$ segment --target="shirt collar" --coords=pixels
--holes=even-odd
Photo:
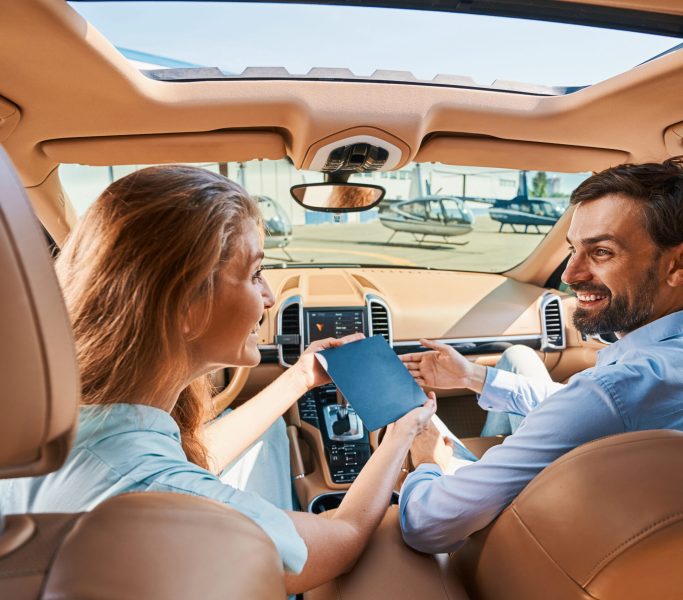
[[[671,337],[683,334],[683,310],[667,315],[656,320],[633,331],[609,346],[599,351],[598,356],[597,365],[603,365],[613,363],[617,361],[623,354],[630,350],[634,350],[663,340]]]
[[[150,430],[165,434],[180,439],[178,426],[169,413],[161,409],[146,405],[130,403],[117,403],[105,405],[81,405],[80,410],[80,419],[79,432],[90,435],[94,432],[113,434],[134,431],[143,431]]]

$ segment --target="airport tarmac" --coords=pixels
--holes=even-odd
[[[335,223],[295,226],[292,239],[286,250],[290,258],[280,249],[267,249],[264,264],[333,263],[419,267],[487,272],[502,272],[518,264],[539,244],[548,228],[542,226],[543,233],[512,233],[507,226],[506,231],[498,233],[499,223],[492,220],[486,215],[477,215],[473,232],[445,240],[441,237],[429,236],[420,244],[411,233],[399,232],[387,243],[392,231],[376,220],[368,223]]]

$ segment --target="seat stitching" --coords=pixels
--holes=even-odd
[[[654,533],[658,529],[673,522],[680,520],[683,516],[683,511],[679,511],[661,519],[651,524],[625,540],[606,555],[600,560],[589,574],[588,578],[585,584],[586,586],[595,578],[602,567],[611,560],[616,553],[647,535]]]
[[[585,587],[584,585],[572,577],[554,558],[540,542],[529,528],[521,517],[516,511],[514,505],[509,509],[514,515],[517,521],[521,526],[537,547],[558,570],[562,574],[579,588],[589,598],[595,598]]]
[[[634,444],[651,443],[654,439],[648,438],[634,440],[620,441],[612,445],[587,448],[584,446],[625,434],[620,434],[612,434],[598,438],[577,447],[558,458],[544,469],[524,488],[513,502],[518,503],[534,491],[539,486],[546,482],[546,478],[550,477],[547,473],[552,468],[552,476],[561,476],[553,472],[565,466],[590,454],[601,451],[613,450]],[[672,443],[681,444],[681,437],[656,436],[655,441],[668,444]],[[580,448],[582,450],[573,456],[568,456],[570,453]],[[670,431],[668,430],[651,430],[654,431]]]
[[[40,598],[43,598],[47,588],[47,584],[51,574],[54,565],[64,545],[66,540],[71,534],[83,517],[88,514],[88,512],[78,513],[73,515],[73,518],[68,520],[63,527],[64,532],[49,561],[41,585]]]

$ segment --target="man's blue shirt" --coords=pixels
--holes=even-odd
[[[404,538],[409,545],[424,552],[445,552],[455,550],[469,535],[490,523],[542,469],[577,446],[608,435],[648,429],[674,429],[683,431],[683,311],[678,311],[637,329],[598,353],[597,365],[573,376],[566,385],[540,382],[497,369],[489,369],[479,403],[485,409],[527,415],[520,428],[500,445],[490,449],[481,460],[463,466],[451,475],[444,475],[436,464],[423,464],[408,476],[401,491],[400,504],[401,526]]]

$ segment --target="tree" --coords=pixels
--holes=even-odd
[[[531,195],[535,197],[546,197],[547,195],[548,178],[546,172],[540,170],[534,177],[532,181],[532,188]]]

